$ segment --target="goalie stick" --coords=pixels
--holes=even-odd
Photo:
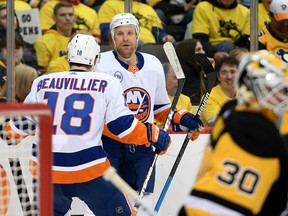
[[[206,92],[203,97],[200,104],[195,116],[199,119],[201,115],[208,99],[211,91],[212,89],[216,83],[217,79],[217,73],[206,56],[202,54],[198,53],[194,55],[193,54],[193,59],[201,65],[206,76],[208,81],[207,86]],[[187,134],[178,154],[171,170],[163,188],[154,209],[157,213],[158,212],[160,208],[168,190],[171,183],[178,167],[185,151],[188,144],[192,136],[194,131],[189,131]]]
[[[163,131],[167,131],[169,127],[179,98],[183,88],[185,81],[185,76],[178,58],[173,45],[171,42],[166,42],[163,46],[163,48],[168,59],[176,75],[178,82],[178,87],[173,99],[168,116],[163,127]],[[139,193],[139,199],[142,199],[144,195],[149,181],[153,171],[155,165],[159,155],[159,151],[155,151],[144,181],[141,189]],[[136,202],[132,213],[132,216],[136,216],[140,207]]]
[[[155,212],[144,205],[139,198],[138,193],[126,182],[118,175],[114,167],[109,167],[105,172],[103,176],[103,177],[105,180],[110,182],[124,194],[128,195],[140,208],[140,205],[147,214],[147,216],[156,216],[156,214]]]

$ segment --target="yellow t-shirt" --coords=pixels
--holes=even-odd
[[[74,11],[76,18],[75,23],[73,27],[78,30],[84,30],[88,31],[93,34],[92,35],[100,38],[101,33],[100,32],[99,24],[98,15],[95,10],[81,3],[77,4],[79,5],[73,5]],[[55,24],[54,20],[53,19],[53,9],[55,5],[60,1],[58,0],[50,0],[50,1],[46,3],[41,7],[40,12],[41,29],[44,31],[48,30],[51,26]]]
[[[18,0],[21,1],[28,3],[32,8],[37,8],[39,5],[41,1],[42,0]]]
[[[183,94],[180,94],[178,101],[176,105],[176,110],[185,109],[189,112],[192,113],[193,113],[193,107],[189,97]],[[155,121],[155,124],[160,127],[161,127],[164,125],[157,121]],[[170,101],[172,102],[174,97],[173,96],[169,96]]]
[[[29,4],[25,2],[20,0],[16,0],[15,2],[14,0],[14,7],[16,11],[29,10],[31,10],[32,9],[30,5]],[[0,0],[0,6],[4,4],[7,4],[6,0]]]
[[[258,41],[264,45],[268,51],[275,55],[275,56],[279,58],[285,62],[288,63],[288,59],[287,55],[288,51],[288,40],[286,39],[281,40],[279,37],[277,38],[273,36],[269,30],[269,26],[265,26],[259,33]]]
[[[230,9],[225,9],[216,7],[210,3],[205,1],[206,2],[200,2],[195,9],[193,19],[192,34],[199,33],[205,34],[209,36],[209,42],[213,45],[220,43],[225,41],[235,43],[239,38],[241,34],[250,35],[250,11],[244,5],[238,4],[236,8]]]
[[[258,29],[259,31],[265,26],[269,23],[270,23],[270,19],[268,13],[270,12],[265,9],[267,8],[265,8],[263,3],[259,3],[258,6]]]
[[[203,121],[204,125],[208,125],[208,120],[215,116],[216,115],[218,115],[223,105],[230,100],[235,99],[235,97],[233,98],[228,97],[223,91],[220,84],[216,85],[218,86],[213,87],[210,94],[206,104],[201,115],[201,120]]]
[[[62,35],[59,34],[56,30],[52,29],[50,29],[42,36],[35,41],[34,46],[36,53],[38,61],[38,65],[44,68],[45,70],[48,66],[50,61],[60,56],[66,55],[67,53],[67,48],[70,37],[66,37]]]
[[[58,72],[69,71],[70,67],[68,62],[67,61],[67,55],[63,55],[65,56],[58,57],[50,61],[49,65],[48,66],[45,74],[48,74]]]
[[[136,1],[132,1],[132,14],[139,20],[140,28],[140,39],[145,43],[155,43],[156,41],[152,33],[152,27],[154,27],[163,28],[160,20],[155,11],[150,5],[140,2]],[[100,26],[105,23],[109,23],[111,22],[113,17],[117,14],[123,13],[124,11],[124,1],[120,0],[106,0],[102,5],[98,13],[99,17]]]

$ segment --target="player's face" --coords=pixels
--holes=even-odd
[[[138,40],[138,36],[134,27],[132,26],[120,26],[116,28],[114,32],[114,39],[116,48],[118,52],[122,57],[126,57],[127,58],[131,56],[135,51],[137,47]]]
[[[55,22],[57,27],[57,30],[62,32],[64,33],[68,31],[71,31],[72,28],[75,20],[74,9],[71,7],[61,7],[57,12],[57,14],[53,16]]]
[[[237,66],[235,65],[229,65],[225,64],[221,66],[219,73],[218,79],[223,90],[224,89],[234,89],[235,87],[235,81],[238,73]]]
[[[167,72],[166,85],[166,89],[169,96],[174,96],[177,90],[178,85],[178,81],[174,71],[172,68],[173,67],[170,67],[168,73]]]

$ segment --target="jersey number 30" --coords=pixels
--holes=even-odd
[[[246,193],[250,195],[254,193],[257,186],[259,182],[259,176],[255,171],[250,168],[244,168],[234,161],[230,160],[225,160],[222,164],[224,170],[223,172],[218,174],[217,176],[217,180],[221,183],[226,185],[226,187],[236,186],[240,191]]]

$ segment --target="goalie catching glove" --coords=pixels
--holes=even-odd
[[[146,147],[149,147],[151,145],[155,147],[159,152],[159,155],[165,154],[167,150],[171,143],[171,139],[168,133],[155,125],[151,123],[145,123],[145,124],[147,128],[147,133],[148,139],[150,143],[148,146],[146,144]]]
[[[192,139],[193,141],[197,139],[201,132],[203,128],[203,122],[198,118],[196,118],[196,116],[190,113],[186,110],[184,109],[180,109],[182,110],[175,111],[172,120],[172,125],[173,131],[177,132],[181,131],[188,132],[189,130],[194,131],[192,137]]]

